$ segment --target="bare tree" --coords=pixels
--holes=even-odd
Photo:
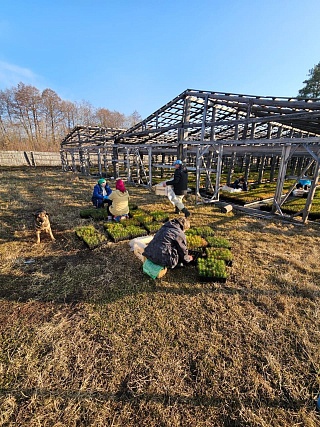
[[[70,132],[77,124],[77,119],[78,115],[77,112],[77,108],[75,104],[69,101],[62,101],[60,104],[61,111],[64,117],[64,119],[62,125],[62,135],[66,135],[65,134]]]
[[[61,106],[62,101],[60,97],[53,90],[49,89],[45,89],[42,93],[42,100],[46,132],[46,139],[52,146],[56,146],[57,139],[57,135],[59,131],[59,127],[64,118]]]
[[[5,149],[8,145],[10,142],[10,137],[8,133],[7,126],[8,121],[7,118],[8,117],[6,113],[7,109],[7,102],[6,93],[2,91],[0,91],[0,147],[1,149]]]
[[[107,109],[103,108],[101,108],[96,110],[96,115],[95,113],[97,124],[98,126],[114,128],[124,128],[125,126],[126,119],[125,115],[119,112],[115,111],[111,111]]]
[[[95,109],[89,102],[85,101],[78,103],[63,100],[52,90],[48,88],[41,92],[35,87],[20,82],[17,86],[0,92],[0,147],[5,149],[44,150],[58,150],[60,141],[76,126],[97,126],[124,129],[132,126],[141,120],[141,116],[136,111],[128,117],[117,111],[111,111],[106,108]]]
[[[127,122],[127,126],[128,128],[132,127],[136,124],[142,121],[142,118],[140,114],[136,111],[134,111],[129,117],[128,115]]]
[[[94,108],[91,103],[88,102],[83,100],[81,103],[77,103],[75,104],[77,108],[77,125],[87,126],[91,126],[95,124],[95,113]]]
[[[38,143],[40,146],[41,139],[41,135],[39,117],[41,113],[41,96],[40,91],[36,88],[32,86],[19,83],[17,87],[13,89],[14,98],[13,101],[13,109],[16,119],[20,122],[24,129],[28,138],[29,142],[33,148],[37,148]]]

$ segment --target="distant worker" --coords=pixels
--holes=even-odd
[[[112,204],[111,203],[108,198],[112,192],[112,191],[106,179],[102,178],[100,178],[94,187],[91,201],[96,208],[103,208],[105,203],[110,204]]]
[[[193,258],[188,252],[185,231],[190,228],[189,220],[184,217],[179,217],[165,223],[155,235],[151,241],[146,247],[142,255],[148,259],[144,262],[143,271],[151,277],[154,278],[160,278],[167,272],[167,268],[174,268],[180,264],[187,264],[193,260]]]
[[[180,213],[180,211],[184,214],[186,218],[190,216],[190,212],[186,209],[182,201],[184,197],[187,193],[188,183],[188,173],[186,167],[183,167],[181,160],[176,160],[173,164],[175,168],[174,177],[173,179],[165,182],[163,186],[169,185],[173,186],[174,196],[172,202],[175,206],[175,213]]]
[[[311,181],[307,176],[303,176],[299,181],[296,186],[297,189],[302,189],[306,191],[308,191],[310,189],[311,185]]]
[[[234,182],[231,186],[232,188],[237,189],[241,189],[243,191],[248,191],[248,184],[244,177],[242,176],[234,181]]]

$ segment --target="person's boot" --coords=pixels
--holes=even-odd
[[[175,213],[178,214],[180,213],[180,211],[178,207],[176,205],[175,209]]]
[[[161,270],[160,271],[158,274],[157,278],[161,278],[167,273],[167,269],[166,267]]]
[[[184,214],[187,219],[190,215],[190,212],[185,208],[183,209],[182,210],[182,211]]]

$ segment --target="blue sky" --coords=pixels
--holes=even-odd
[[[320,62],[320,0],[113,0],[0,0],[0,90],[11,88],[21,82],[32,85],[41,90],[51,88],[63,99],[75,102],[87,101],[97,108],[103,107],[129,115],[137,110],[144,119],[185,90],[192,89],[266,96],[296,96],[311,68]]]

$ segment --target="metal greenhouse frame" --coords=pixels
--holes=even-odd
[[[311,175],[312,185],[302,214],[303,222],[307,221],[315,191],[319,180],[320,142],[320,100],[244,95],[187,89],[171,101],[139,123],[127,130],[100,128],[78,127],[65,137],[61,144],[61,156],[63,170],[76,170],[76,164],[79,160],[81,173],[90,174],[90,158],[96,155],[99,175],[110,166],[115,177],[124,169],[129,181],[134,181],[152,187],[152,171],[171,167],[172,160],[177,157],[183,160],[191,173],[196,175],[196,199],[204,200],[200,193],[201,177],[204,177],[207,188],[212,190],[211,202],[219,200],[220,183],[223,163],[228,162],[231,171],[236,159],[241,158],[245,165],[245,174],[249,173],[250,165],[259,159],[261,175],[267,161],[273,171],[276,164],[278,172],[277,185],[273,201],[273,212],[283,215],[281,207],[289,194],[283,195],[283,187],[289,170],[295,169],[291,175],[298,181],[301,176],[308,171]]]

